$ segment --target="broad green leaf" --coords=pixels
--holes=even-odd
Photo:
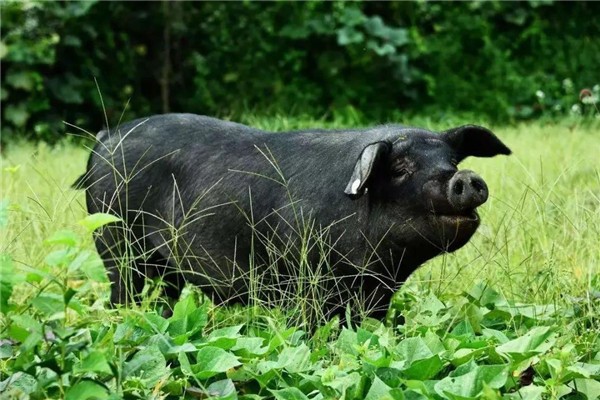
[[[151,333],[139,326],[140,322],[131,318],[128,318],[116,327],[115,332],[113,336],[113,342],[116,344],[124,344],[136,346],[151,336]]]
[[[80,270],[84,273],[86,277],[95,282],[104,283],[108,282],[107,273],[102,260],[99,256],[97,252],[93,251],[84,250],[79,252],[82,254],[88,254],[88,256],[85,260],[85,262],[81,265]],[[71,265],[68,267],[71,268]]]
[[[86,400],[91,399],[95,400],[108,399],[109,397],[107,390],[103,386],[93,381],[89,380],[85,380],[80,382],[69,388],[66,392],[65,396],[65,400]]]
[[[181,336],[187,338],[200,331],[206,326],[208,319],[208,304],[204,303],[198,306],[193,296],[191,295],[180,300],[174,307],[173,315],[168,319],[169,323],[168,332],[174,337]],[[177,342],[180,344],[183,342]]]
[[[181,353],[190,353],[195,352],[199,349],[191,343],[187,342],[182,345],[171,345],[167,346],[163,352],[165,354],[169,356],[179,355]]]
[[[496,308],[500,306],[504,306],[508,304],[507,300],[498,292],[489,287],[487,283],[481,281],[477,283],[469,290],[466,293],[470,298],[474,300],[480,305],[487,308],[491,309]]]
[[[78,222],[83,226],[90,232],[92,232],[101,227],[108,224],[120,221],[122,221],[122,219],[116,216],[110,214],[104,213],[97,213],[90,215],[83,219]]]
[[[366,372],[374,368],[378,368],[389,367],[393,358],[383,349],[378,346],[375,348],[368,347],[370,348],[365,349],[361,357],[364,363],[363,365]]]
[[[447,351],[446,350],[439,336],[435,332],[430,329],[428,329],[422,339],[433,354],[443,355],[441,354]]]
[[[268,350],[268,346],[264,346],[264,339],[257,337],[241,337],[237,339],[235,346],[232,347],[231,350],[237,353],[238,352],[244,356],[248,356],[247,357],[266,354]]]
[[[272,336],[269,342],[269,352],[271,352],[287,343],[288,339],[290,339],[292,335],[296,332],[297,328],[292,327],[282,331],[278,330],[272,333]]]
[[[236,338],[240,337],[240,333],[241,328],[245,325],[241,324],[239,325],[231,326],[217,329],[213,330],[208,336],[208,340],[217,339],[223,337],[232,338]]]
[[[271,382],[281,376],[281,371],[274,369],[276,364],[274,361],[262,361],[257,364],[256,368],[251,368],[253,376],[262,388],[268,388]],[[241,371],[237,370],[228,375],[233,379],[233,375],[234,376]],[[250,367],[245,370],[249,371]]]
[[[154,347],[146,347],[136,353],[131,360],[125,363],[123,369],[123,376],[126,378],[133,377],[138,378],[143,381],[146,388],[152,388],[161,380],[170,375],[170,369],[167,368],[165,358],[158,348]]]
[[[411,365],[415,361],[419,360],[428,359],[434,356],[431,350],[428,346],[426,342],[420,337],[413,337],[402,340],[395,348],[394,351],[398,355],[399,359],[404,361],[407,367]]]
[[[300,346],[292,347],[288,347],[282,350],[278,357],[278,363],[280,368],[283,368],[292,373],[304,372],[308,370],[310,366],[310,349],[303,342]]]
[[[438,326],[452,317],[452,316],[447,310],[447,308],[434,294],[430,293],[422,302],[418,313],[414,317],[414,322],[427,327],[433,327]]]
[[[540,400],[545,399],[543,395],[547,392],[545,388],[538,386],[530,385],[524,387],[520,389],[514,393],[509,393],[504,395],[503,398],[510,400]]]
[[[143,314],[143,318],[144,328],[153,333],[165,333],[169,325],[168,320],[159,315],[154,312],[148,312]]]
[[[366,329],[362,327],[359,327],[356,332],[357,334],[357,344],[362,345],[374,346],[379,344],[379,337],[370,330]],[[377,324],[378,325],[363,322],[363,326],[371,325],[374,331],[380,324],[378,321]],[[366,321],[374,321],[373,319],[369,319]]]
[[[309,400],[308,397],[297,388],[293,387],[277,390],[269,390],[274,396],[276,400]]]
[[[333,367],[326,370],[322,378],[322,382],[324,386],[330,387],[334,389],[342,396],[344,396],[346,392],[352,388],[362,385],[362,378],[360,374],[356,372],[348,373],[344,371],[338,371],[336,367]]]
[[[511,340],[501,331],[487,328],[483,328],[485,329],[482,329],[482,335],[487,338],[492,338],[496,340],[499,344],[503,344],[508,342]]]
[[[484,316],[481,325],[490,328],[500,328],[505,326],[514,319],[513,315],[509,312],[504,310],[498,309],[494,309],[484,314]]]
[[[72,248],[64,248],[50,252],[45,258],[44,261],[48,266],[53,267],[64,267],[69,264],[72,260],[76,253],[76,250]]]
[[[588,400],[595,400],[600,398],[600,381],[593,379],[575,379],[567,385],[577,391],[576,392],[584,394]]]
[[[475,331],[471,324],[469,320],[463,320],[456,325],[451,332],[451,335],[461,340],[464,340],[460,337],[473,338],[475,335]]]
[[[79,245],[80,238],[75,232],[68,230],[62,230],[56,232],[49,238],[44,241],[44,245],[64,245],[70,247],[75,247]]]
[[[10,342],[2,342],[4,343],[0,343],[0,359],[5,359],[13,357],[14,354],[13,347]]]
[[[59,313],[64,312],[65,305],[63,296],[57,294],[51,293],[42,293],[32,300],[32,305],[47,316],[53,315]]]
[[[198,308],[197,304],[193,296],[188,296],[179,300],[175,305],[173,309],[173,314],[169,319],[170,321],[187,318],[186,317]]]
[[[357,347],[358,345],[358,340],[356,332],[353,331],[346,328],[343,328],[336,342],[335,347],[342,353],[350,354],[354,355],[358,355]]]
[[[86,270],[89,264],[89,259],[92,259],[92,263],[95,258],[92,252],[87,250],[78,251],[73,259],[69,263],[67,267],[69,274],[76,274]]]
[[[77,303],[75,300],[72,304],[71,301],[77,292],[75,289],[71,288],[67,288],[63,293],[63,301],[65,305],[68,305],[73,309],[79,312],[80,312],[80,308],[78,308]]]
[[[180,352],[177,357],[179,362],[181,371],[187,376],[192,376],[194,375],[191,364],[190,365],[189,359],[186,354],[185,352]]]
[[[565,384],[563,384],[557,386],[554,391],[556,395],[556,398],[560,399],[567,395],[572,393],[573,389],[569,386]]]
[[[9,326],[10,337],[15,340],[19,342],[24,342],[31,336],[41,336],[42,329],[42,325],[38,320],[27,314],[23,314],[19,315],[10,315],[11,323]]]
[[[198,362],[191,367],[198,379],[205,379],[224,372],[241,364],[236,356],[218,347],[207,346],[202,348],[199,350],[196,358]]]
[[[152,333],[153,333],[143,345],[148,346],[156,347],[163,355],[168,356],[172,356],[175,354],[179,354],[172,351],[173,347],[178,346],[173,344],[173,340],[167,334],[157,333],[153,330]],[[191,343],[184,343],[183,347],[187,344],[191,346],[189,347],[196,348]],[[144,328],[147,329],[147,327]]]
[[[443,302],[440,301],[439,298],[432,293],[429,293],[425,299],[422,307],[420,311],[428,313],[434,315],[445,309],[446,307]]]
[[[112,371],[108,363],[105,354],[97,350],[93,351],[78,363],[74,365],[73,370],[73,374],[83,374],[89,372],[99,373],[112,374]]]
[[[206,340],[206,344],[210,344],[212,346],[221,348],[227,350],[231,348],[236,344],[237,340],[240,336],[239,332],[243,326],[242,324],[234,326],[217,329],[211,332]]]
[[[501,345],[496,348],[497,352],[510,356],[514,361],[519,362],[536,355],[541,354],[547,351],[553,346],[556,341],[555,335],[549,327],[535,327],[524,335]]]
[[[376,376],[375,376],[367,394],[363,400],[403,400],[405,395],[400,391],[394,391]]]
[[[473,371],[478,368],[478,365],[474,359],[472,359],[467,363],[463,364],[457,367],[454,371],[450,372],[449,376],[458,376],[466,374]]]
[[[0,383],[0,393],[6,393],[10,388],[15,389],[23,393],[28,394],[32,393],[36,390],[37,384],[35,377],[17,370],[14,374],[7,376],[9,377]],[[14,398],[20,398],[19,396]]]
[[[508,378],[508,366],[504,365],[486,365],[475,367],[471,372],[458,376],[448,376],[435,384],[435,391],[444,398],[449,399],[459,396],[465,398],[474,398],[480,395],[484,388],[484,384],[494,389],[498,389],[505,385]]]
[[[213,400],[237,400],[238,398],[235,387],[231,379],[225,379],[213,383],[208,386],[207,391],[208,396]]]
[[[443,363],[438,355],[431,357],[431,358],[420,360],[414,362],[407,368],[401,371],[405,377],[409,379],[426,380],[431,379],[437,375],[444,367]]]
[[[557,310],[555,305],[551,304],[547,305],[521,304],[516,304],[509,307],[499,308],[505,310],[509,312],[514,316],[520,316],[524,317],[529,318],[535,321],[539,324],[539,321],[546,320],[550,319],[554,314],[555,316]]]
[[[545,358],[544,361],[545,366],[547,367],[550,374],[553,379],[559,379],[563,374],[563,365],[561,360],[556,358]]]
[[[580,376],[576,377],[587,378],[595,378],[600,379],[600,364],[577,363],[565,368],[569,371]]]
[[[432,381],[410,380],[405,380],[404,383],[409,390],[405,392],[405,396],[409,399],[421,399],[423,398],[428,399],[439,398],[436,394],[434,386],[438,381]],[[416,393],[424,395],[422,396],[415,396]]]
[[[453,365],[457,366],[461,365],[470,360],[478,358],[480,355],[485,353],[489,349],[485,348],[463,348],[456,350],[452,356],[451,361]]]

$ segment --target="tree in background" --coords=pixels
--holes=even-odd
[[[578,112],[586,105],[576,103],[579,89],[589,87],[597,100],[600,57],[600,21],[592,16],[600,15],[599,3],[535,1],[513,3],[495,2],[274,2],[75,2],[5,1],[0,4],[2,16],[0,54],[2,65],[2,140],[18,136],[54,141],[65,135],[64,121],[95,132],[107,123],[112,126],[120,120],[169,111],[237,117],[248,112],[298,114],[332,117],[350,111],[365,122],[379,122],[425,114],[440,119],[449,113],[467,113],[500,122]]]

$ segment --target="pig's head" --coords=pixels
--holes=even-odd
[[[421,262],[445,251],[451,252],[465,245],[477,229],[480,223],[476,208],[488,200],[488,189],[484,180],[472,170],[458,170],[458,164],[468,156],[491,157],[500,154],[508,155],[512,152],[490,131],[481,127],[469,125],[449,130],[438,135],[424,130],[403,128],[391,135],[391,139],[372,143],[365,147],[357,161],[345,191],[352,200],[367,197],[371,211],[370,222],[378,224],[385,231],[377,232],[391,236],[392,246],[404,249],[407,256],[417,262]],[[394,222],[391,230],[388,222]],[[371,226],[374,232],[379,228]]]

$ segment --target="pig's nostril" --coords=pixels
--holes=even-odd
[[[450,205],[454,210],[459,212],[472,210],[484,203],[488,197],[488,189],[485,181],[473,172],[466,170],[458,172],[451,178],[447,188],[447,198]]]
[[[453,188],[453,190],[454,194],[459,195],[461,195],[462,194],[464,189],[464,185],[462,180],[457,180],[454,185]]]
[[[471,179],[471,185],[477,192],[481,192],[485,190],[485,188],[484,184],[481,180],[477,179]]]

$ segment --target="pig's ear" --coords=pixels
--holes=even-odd
[[[492,132],[485,128],[474,125],[466,125],[460,127],[454,128],[444,132],[441,135],[443,140],[451,146],[457,152],[459,162],[468,156],[483,157],[492,157],[501,154],[507,155],[511,154],[511,150],[495,136]]]
[[[375,169],[376,164],[382,159],[384,154],[388,151],[388,145],[383,142],[376,142],[365,147],[356,163],[351,177],[344,191],[344,193],[354,200],[360,198],[365,192],[367,183],[368,183]]]

